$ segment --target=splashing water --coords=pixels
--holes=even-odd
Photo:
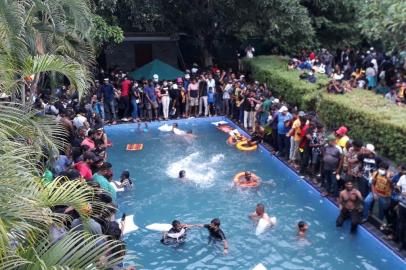
[[[172,178],[178,178],[179,174],[179,171],[184,170],[186,171],[186,176],[187,180],[191,181],[198,185],[203,186],[210,186],[216,178],[216,172],[218,169],[219,164],[224,158],[224,154],[214,154],[207,162],[207,158],[203,157],[199,152],[195,152],[178,161],[171,163],[166,170],[167,175]]]

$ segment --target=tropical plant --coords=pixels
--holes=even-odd
[[[40,179],[45,165],[43,161],[53,156],[65,144],[63,127],[48,117],[40,116],[34,111],[19,104],[7,103],[0,103],[0,178],[0,269],[104,269],[121,260],[123,256],[113,253],[120,243],[109,240],[102,236],[91,236],[87,233],[77,232],[67,234],[64,238],[55,244],[51,244],[49,238],[49,227],[54,226],[60,226],[68,216],[54,213],[50,210],[57,205],[68,205],[77,210],[85,221],[90,215],[83,209],[90,203],[96,207],[107,207],[101,203],[94,200],[94,190],[79,181],[67,181],[63,178],[58,178],[46,186]],[[104,257],[103,261],[108,263],[101,264],[100,259]]]
[[[94,56],[90,43],[86,41],[91,36],[88,28],[92,25],[87,20],[82,18],[87,16],[90,12],[85,1],[75,0],[42,1],[36,0],[16,1],[0,0],[0,91],[7,94],[11,94],[17,91],[24,95],[26,86],[35,92],[38,82],[48,74],[53,73],[61,74],[67,77],[72,85],[81,93],[85,92],[89,85],[91,77],[88,71],[93,62]]]
[[[362,9],[360,13],[360,27],[363,35],[367,37],[370,40],[383,43],[387,50],[400,50],[406,48],[406,22],[405,18],[406,8],[406,1],[382,0],[370,0],[362,2]]]

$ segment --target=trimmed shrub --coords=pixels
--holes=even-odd
[[[291,71],[287,70],[287,61],[288,59],[276,56],[262,56],[246,62],[246,66],[250,69],[253,77],[258,80],[266,82],[271,89],[278,95],[282,96],[289,104],[296,105],[303,110],[312,111],[316,111],[321,119],[328,128],[335,129],[341,125],[347,126],[350,130],[349,137],[362,139],[366,143],[370,143],[374,144],[379,155],[385,156],[397,162],[406,162],[406,121],[406,109],[392,104],[381,96],[367,90],[359,89],[355,89],[353,92],[342,95],[328,94],[326,90],[328,79],[323,75],[317,75],[318,82],[314,84],[299,79],[300,71]]]

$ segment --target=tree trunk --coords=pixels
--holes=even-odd
[[[203,34],[199,34],[197,37],[198,44],[200,48],[201,53],[202,63],[204,67],[212,66],[213,64],[213,58],[206,44],[206,39],[204,35]]]
[[[203,63],[205,67],[212,66],[213,64],[213,58],[211,54],[208,49],[204,46],[202,49],[202,51]]]

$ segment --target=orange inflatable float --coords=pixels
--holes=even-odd
[[[239,142],[243,141],[247,141],[248,139],[240,134],[238,133],[233,135],[232,135],[228,137],[227,142],[227,143],[231,145],[235,145]]]
[[[255,151],[257,149],[257,145],[255,144],[250,146],[247,141],[240,141],[236,143],[236,148],[241,151]]]
[[[126,150],[129,151],[139,151],[143,149],[143,144],[127,144]]]
[[[258,187],[260,184],[260,178],[256,175],[248,172],[238,172],[240,173],[236,174],[233,180],[233,181],[236,186],[245,187]],[[247,181],[246,174],[247,173],[250,175],[250,181]]]

